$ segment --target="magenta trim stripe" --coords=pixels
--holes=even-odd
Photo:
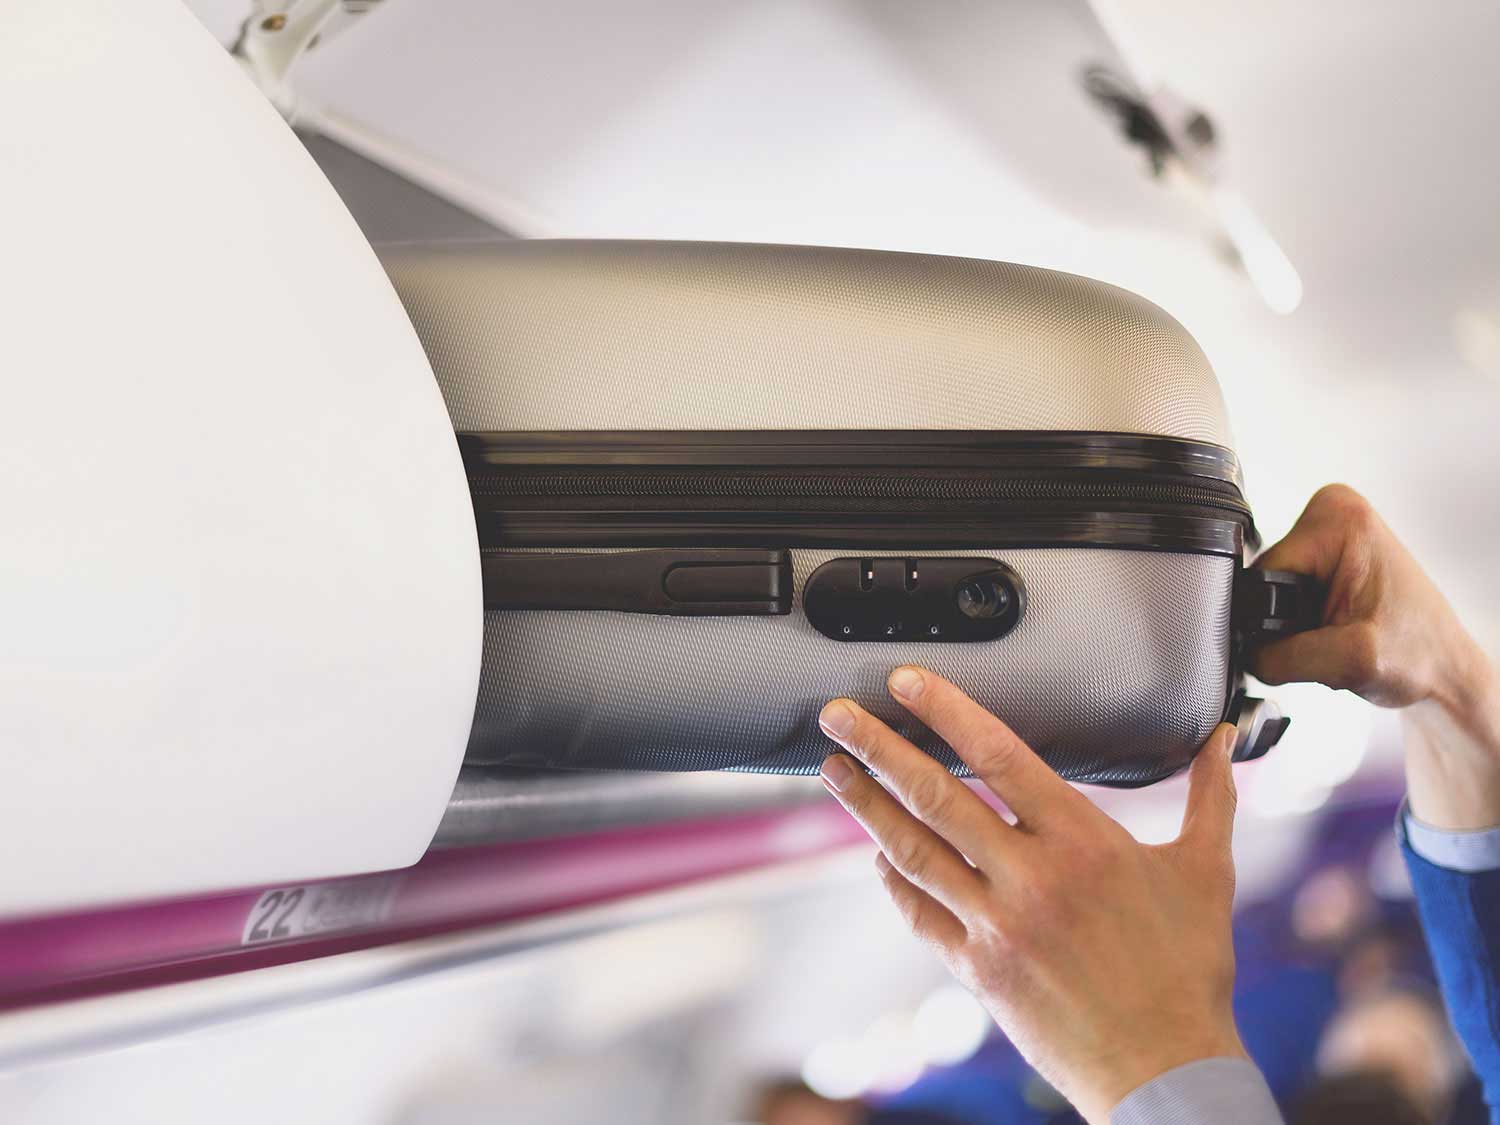
[[[434,852],[406,871],[323,881],[320,885],[364,890],[364,900],[379,902],[382,917],[334,931],[247,946],[244,939],[266,910],[261,888],[105,909],[0,922],[0,1010],[211,976],[567,910],[811,856],[864,838],[855,824],[832,802],[820,806],[547,840]]]

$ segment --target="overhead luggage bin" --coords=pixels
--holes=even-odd
[[[181,3],[26,0],[8,6],[0,50],[0,99],[12,107],[0,159],[4,195],[0,359],[0,855],[0,916],[384,869],[413,863],[427,847],[452,791],[472,721],[483,623],[478,552],[461,459],[423,352],[375,256],[332,189],[275,110]]]

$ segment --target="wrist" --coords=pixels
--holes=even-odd
[[[1500,693],[1497,689],[1497,669],[1483,648],[1460,626],[1454,623],[1452,639],[1441,647],[1446,656],[1427,696],[1455,727],[1483,741],[1490,741],[1485,737],[1494,733],[1492,729],[1496,708],[1500,705]],[[1500,745],[1488,747],[1500,757]]]
[[[1406,728],[1406,768],[1410,806],[1414,817],[1435,827],[1454,831],[1500,826],[1500,683],[1495,666],[1478,646],[1465,636],[1461,644],[1452,645],[1449,665],[1427,699],[1407,709],[1403,717]]]
[[[1107,1125],[1113,1111],[1130,1094],[1165,1074],[1187,1064],[1208,1059],[1228,1059],[1245,1060],[1249,1058],[1231,1021],[1227,1027],[1206,1029],[1200,1034],[1157,1042],[1112,1058],[1087,1084],[1088,1089],[1071,1097],[1076,1109],[1092,1125]]]
[[[1185,1122],[1240,1122],[1281,1123],[1283,1119],[1264,1077],[1252,1062],[1247,1058],[1220,1057],[1196,1060],[1167,1072],[1134,1091],[1111,1111],[1108,1125],[1161,1125],[1162,1121]]]

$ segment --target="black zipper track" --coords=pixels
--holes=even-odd
[[[784,432],[715,442],[715,435],[605,435],[461,435],[482,547],[717,545],[948,547],[1073,545],[1238,555],[1255,534],[1232,455],[1216,446],[1114,435],[982,435],[983,442],[943,444],[944,434],[929,431],[888,435]],[[722,464],[707,462],[715,448]]]
[[[1099,500],[1220,507],[1248,517],[1248,510],[1235,487],[1171,481],[1041,477],[991,474],[955,475],[874,474],[839,471],[816,474],[779,472],[748,473],[694,470],[669,473],[621,468],[607,471],[478,473],[469,477],[473,495],[550,501],[618,497],[663,499],[734,498],[752,501],[789,498],[855,500],[914,499],[949,501],[1063,500]]]

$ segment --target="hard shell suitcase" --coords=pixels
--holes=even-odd
[[[1240,723],[1239,758],[1265,752],[1287,725],[1270,707],[1242,699],[1238,653],[1257,636],[1308,625],[1318,610],[1313,594],[1289,576],[1259,575],[1241,564],[1255,536],[1219,388],[1203,352],[1168,314],[1132,294],[1082,277],[992,261],[815,247],[662,242],[504,241],[386,248],[381,256],[435,368],[467,466],[482,550],[486,604],[482,679],[468,760],[543,767],[814,772],[830,748],[815,719],[829,697],[852,696],[958,773],[962,763],[886,695],[885,678],[898,663],[918,663],[946,676],[999,715],[1067,779],[1120,786],[1146,785],[1180,770],[1221,719]]]

